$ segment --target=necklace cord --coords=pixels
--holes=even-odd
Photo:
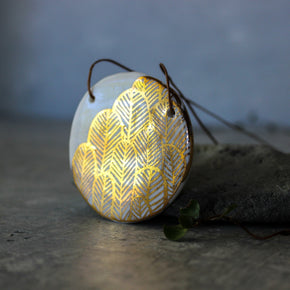
[[[196,111],[194,107],[202,111],[226,126],[235,131],[237,131],[247,136],[261,144],[265,145],[275,150],[277,150],[265,140],[257,135],[237,125],[226,120],[202,106],[192,100],[185,97],[181,91],[173,81],[168,72],[164,64],[160,62],[160,68],[166,79],[166,84],[155,78],[150,76],[144,76],[148,78],[156,81],[165,87],[168,91],[168,100],[169,104],[168,117],[174,117],[174,111],[172,101],[172,96],[178,97],[184,101],[190,110],[192,114],[201,128],[215,145],[220,144],[210,131],[201,120]],[[90,66],[87,84],[88,91],[91,101],[95,101],[95,97],[92,91],[91,86],[91,79],[93,70],[96,64],[103,62],[108,62],[113,64],[129,72],[133,72],[134,70],[114,60],[105,58],[97,60]]]
[[[133,70],[129,68],[114,60],[110,59],[101,59],[97,60],[93,63],[92,64],[89,70],[89,73],[87,83],[87,87],[88,91],[91,101],[95,101],[95,97],[91,89],[91,79],[93,70],[96,64],[100,63],[101,62],[108,62],[120,67],[127,71],[132,72]]]

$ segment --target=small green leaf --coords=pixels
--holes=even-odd
[[[164,228],[164,233],[167,239],[174,241],[176,241],[182,238],[188,230],[187,228],[183,228],[182,225],[178,224],[180,225],[173,225],[169,226],[165,225]]]
[[[200,208],[200,207],[199,203],[195,200],[191,200],[188,206],[180,210],[180,216],[185,216],[190,217],[196,220],[197,219],[199,218]]]

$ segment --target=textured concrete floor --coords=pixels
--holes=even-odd
[[[146,223],[130,225],[114,223],[100,218],[85,202],[72,184],[72,180],[68,165],[68,151],[69,124],[59,122],[13,121],[0,121],[0,149],[1,154],[0,177],[0,289],[290,289],[290,238],[281,236],[265,241],[254,240],[237,227],[220,224],[198,228],[190,232],[182,242],[172,242],[165,239],[162,230],[163,224],[174,222],[170,217],[162,215]],[[280,148],[287,150],[290,146],[289,131],[269,135]],[[252,227],[257,233],[264,234],[283,228],[282,225],[270,226],[257,225]],[[249,140],[237,139],[236,135],[219,132],[218,136],[229,142],[241,143]],[[199,135],[195,141],[205,141],[204,136]]]

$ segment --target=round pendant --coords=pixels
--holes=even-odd
[[[157,81],[140,73],[131,72],[113,75],[98,82],[93,88],[95,100],[91,101],[87,92],[83,98],[76,112],[72,126],[70,140],[70,163],[72,168],[75,184],[88,204],[104,217],[119,222],[137,222],[148,219],[162,212],[179,194],[184,184],[190,168],[193,154],[193,136],[189,116],[181,100],[175,97],[172,102],[173,114],[168,114],[169,104],[167,89]]]

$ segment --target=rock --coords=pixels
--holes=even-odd
[[[195,199],[201,204],[201,214],[203,218],[217,214],[222,213],[225,208],[234,203],[238,206],[231,214],[231,216],[238,219],[243,222],[267,223],[284,222],[290,222],[290,154],[281,153],[265,146],[255,145],[197,145],[195,149],[195,154],[189,179],[185,187],[180,195],[166,211],[165,214],[170,215],[177,216],[180,208],[186,206],[190,199]]]

